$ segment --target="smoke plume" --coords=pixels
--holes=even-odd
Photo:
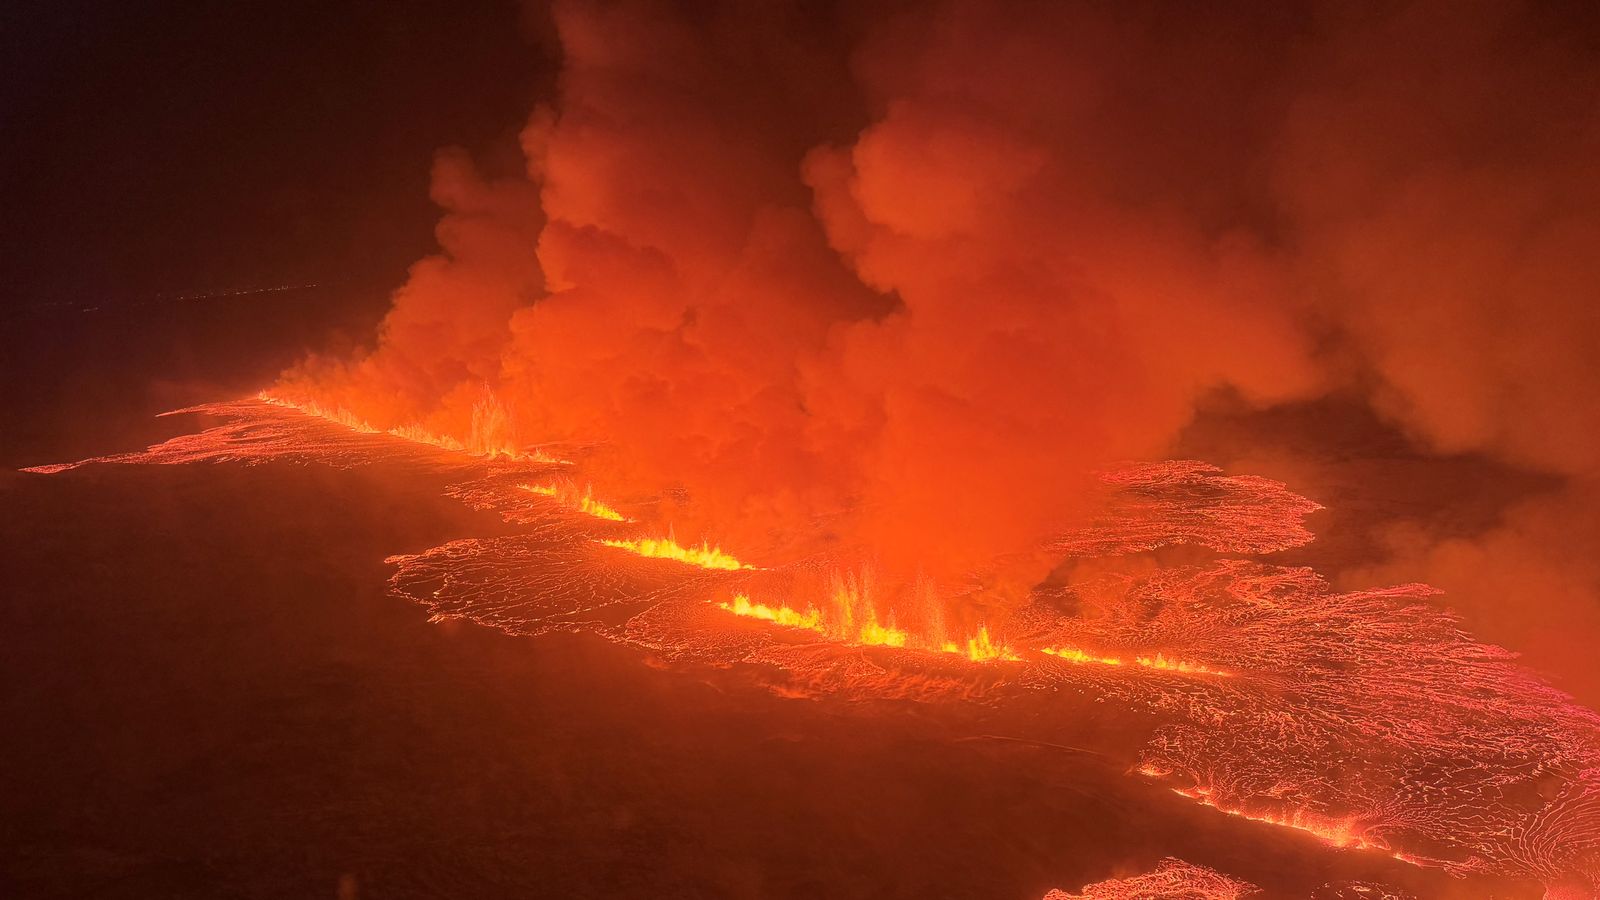
[[[1595,30],[1542,7],[1502,4],[1244,5],[1227,13],[1160,5],[953,0],[924,4],[573,2],[550,9],[564,58],[558,91],[529,116],[522,177],[487,179],[460,150],[442,153],[434,173],[441,252],[415,265],[371,351],[357,359],[314,358],[286,375],[279,391],[343,408],[381,427],[417,426],[478,447],[576,441],[594,488],[686,541],[708,540],[766,564],[823,556],[842,569],[873,569],[888,592],[930,581],[999,609],[1053,565],[1035,549],[1095,511],[1092,471],[1113,460],[1160,456],[1206,397],[1224,390],[1262,408],[1360,384],[1383,416],[1437,452],[1479,452],[1570,480],[1572,490],[1514,511],[1500,532],[1456,546],[1419,533],[1395,537],[1396,558],[1450,590],[1529,586],[1513,570],[1545,571],[1541,596],[1593,622],[1598,573],[1582,548],[1596,546],[1600,359],[1600,197]]]

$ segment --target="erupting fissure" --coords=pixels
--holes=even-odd
[[[1225,814],[1307,833],[1335,847],[1343,849],[1369,850],[1383,852],[1403,861],[1411,861],[1404,856],[1394,853],[1386,846],[1368,839],[1354,818],[1337,818],[1321,815],[1304,809],[1288,808],[1278,811],[1257,810],[1253,811],[1219,802],[1204,786],[1189,789],[1173,788],[1174,792]]]
[[[597,518],[611,521],[624,522],[632,521],[607,504],[594,499],[591,486],[586,486],[580,493],[570,481],[547,485],[519,484],[518,488],[524,491],[556,500],[564,506]]]
[[[706,569],[734,571],[755,569],[756,567],[742,562],[735,557],[706,542],[697,547],[686,547],[679,545],[671,535],[665,538],[619,539],[602,539],[596,542],[605,546],[623,550],[644,558],[667,559]]]
[[[474,405],[469,433],[465,441],[447,435],[439,434],[415,424],[405,424],[386,429],[378,428],[342,406],[328,406],[311,400],[295,401],[261,391],[256,399],[277,406],[295,409],[306,414],[335,423],[358,433],[387,434],[414,443],[429,445],[442,449],[491,459],[559,465],[571,465],[570,461],[550,456],[539,449],[518,447],[506,436],[508,415],[502,405],[489,394]]]
[[[809,607],[803,614],[787,606],[774,607],[751,602],[748,596],[741,594],[734,596],[732,603],[718,602],[718,607],[739,616],[758,619],[787,627],[826,633],[826,629],[822,626],[821,614],[815,607]]]
[[[717,602],[716,606],[735,615],[759,620],[782,626],[810,631],[823,635],[835,642],[854,645],[890,647],[960,655],[974,662],[1021,661],[1022,657],[1006,644],[996,642],[985,625],[980,625],[977,633],[960,642],[926,640],[896,626],[892,613],[881,623],[874,607],[866,605],[865,618],[856,626],[862,604],[858,594],[852,593],[843,580],[838,580],[833,597],[833,615],[827,616],[813,604],[802,612],[786,604],[772,605],[754,602],[745,594],[736,594],[730,602]]]
[[[1416,584],[1340,593],[1311,569],[1235,559],[1145,570],[1138,564],[1035,591],[1029,603],[995,620],[1020,642],[1010,644],[974,618],[970,638],[947,628],[940,587],[932,580],[884,589],[870,566],[847,570],[809,560],[758,569],[712,546],[682,547],[672,539],[597,540],[593,526],[530,509],[529,493],[550,496],[579,508],[588,493],[561,479],[523,483],[531,475],[478,457],[448,457],[396,441],[341,412],[247,401],[185,409],[231,421],[134,452],[30,470],[55,473],[90,464],[321,462],[342,467],[399,459],[462,481],[446,491],[474,508],[498,509],[527,533],[450,542],[419,554],[393,557],[395,592],[426,605],[437,618],[465,618],[523,635],[588,626],[602,607],[630,618],[599,633],[676,659],[766,665],[778,673],[777,690],[874,698],[981,697],[1003,705],[1059,686],[1152,718],[1139,750],[1107,737],[1108,750],[1140,756],[1138,773],[1231,816],[1310,834],[1331,847],[1363,850],[1459,875],[1537,879],[1590,896],[1600,845],[1600,717],[1519,665],[1508,651],[1473,640],[1431,601],[1434,589]],[[1212,507],[1234,508],[1232,482],[1153,484],[1139,484],[1148,528],[1118,525],[1116,538],[1084,545],[1133,552],[1125,534],[1168,536]],[[600,544],[685,565],[629,566]],[[708,605],[773,629],[718,628]],[[1075,706],[1041,718],[1043,729],[1076,727]],[[1304,508],[1290,501],[1274,507],[1285,520],[1299,521]],[[1192,527],[1183,540],[1210,546],[1216,533]],[[940,665],[961,660],[1015,662],[1005,667]],[[900,648],[900,652],[849,653],[863,645]]]
[[[1230,677],[1232,673],[1195,663],[1168,658],[1164,653],[1158,651],[1154,656],[1142,655],[1133,657],[1133,665],[1159,671],[1222,677]],[[1108,666],[1122,666],[1126,661],[1119,657],[1101,656],[1072,647],[1047,647],[1040,649],[1042,653],[1067,662]]]

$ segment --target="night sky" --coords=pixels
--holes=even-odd
[[[513,2],[463,3],[422,0],[360,2],[123,3],[19,0],[0,10],[0,180],[6,210],[0,221],[0,299],[11,312],[53,303],[77,307],[145,301],[155,297],[317,282],[345,282],[352,302],[382,303],[382,294],[403,279],[406,265],[430,249],[437,213],[426,196],[430,160],[440,146],[467,145],[490,167],[518,165],[510,143],[536,95],[547,90],[553,67],[543,24]]]

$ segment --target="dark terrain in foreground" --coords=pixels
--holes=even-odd
[[[215,309],[212,323],[158,322],[163,339],[122,357],[107,351],[128,337],[120,328],[79,330],[31,352],[36,369],[8,375],[41,387],[8,413],[3,496],[0,686],[0,894],[9,897],[933,897],[1038,898],[1046,890],[1139,871],[1171,853],[1296,897],[1333,878],[1367,877],[1411,888],[1421,896],[1476,896],[1452,879],[1369,854],[1332,851],[1310,837],[1220,816],[1126,775],[1126,762],[984,737],[961,705],[783,700],[735,670],[670,669],[587,634],[520,638],[462,623],[429,623],[424,609],[386,594],[384,557],[507,528],[383,467],[338,471],[318,466],[93,467],[52,477],[13,473],[15,467],[133,448],[196,427],[191,418],[150,419],[152,412],[267,377],[296,347],[222,361],[251,338],[250,317]],[[162,382],[137,373],[173,364],[169,350],[200,338],[212,357],[189,360],[205,377]]]

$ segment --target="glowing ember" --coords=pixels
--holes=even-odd
[[[545,485],[519,484],[518,488],[527,492],[557,500],[563,505],[599,519],[621,522],[631,521],[608,505],[593,498],[591,487],[587,486],[580,493],[569,481],[555,484]]]
[[[700,568],[733,571],[756,568],[743,563],[733,556],[706,542],[697,547],[682,547],[672,537],[665,538],[623,539],[604,539],[597,541],[605,546],[624,550],[641,557],[672,560]]]

